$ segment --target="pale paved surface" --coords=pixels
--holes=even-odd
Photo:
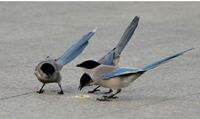
[[[0,82],[0,119],[69,119],[129,119],[200,119],[200,49],[200,3],[0,3]],[[86,59],[98,59],[114,47],[119,40],[123,32],[131,20],[135,15],[139,15],[141,19],[138,27],[133,38],[123,53],[120,66],[141,66],[151,62],[160,58],[191,47],[195,47],[196,49],[156,69],[145,74],[137,80],[129,87],[125,89],[118,95],[120,98],[112,102],[100,102],[96,101],[96,97],[100,97],[100,94],[92,95],[92,98],[83,100],[74,98],[75,95],[80,95],[92,88],[85,88],[81,93],[77,90],[79,82],[79,78],[82,73],[81,69],[75,68],[75,65]],[[73,62],[66,66],[62,72],[63,76],[63,86],[65,94],[62,96],[57,95],[58,87],[55,83],[45,86],[46,92],[41,95],[34,92],[40,88],[41,84],[33,74],[34,67],[48,55],[55,57],[59,56],[63,51],[75,42],[86,32],[94,28],[95,26],[99,27],[98,32],[91,40],[90,44],[83,54]]]

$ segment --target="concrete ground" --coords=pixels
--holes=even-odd
[[[0,9],[0,83],[0,119],[87,119],[200,119],[200,78],[199,80],[200,69],[200,3],[162,2],[92,2],[55,2],[47,3],[43,2],[25,3],[21,2],[15,3],[11,3],[0,2]],[[103,93],[91,94],[90,98],[82,99],[75,97],[85,94],[94,87],[87,87],[82,92],[78,91],[79,79],[82,73],[81,69],[75,67],[76,64],[88,59],[93,59],[97,60],[113,48],[118,42],[122,34],[130,22],[136,15],[140,16],[140,20],[139,25],[132,39],[124,51],[119,66],[133,66],[138,67],[152,62],[162,57],[170,55],[188,48],[195,47],[195,49],[156,69],[148,72],[142,76],[127,88],[126,88],[119,94],[119,98],[110,102],[99,102],[95,99]],[[85,33],[96,27],[98,25],[98,30],[95,36],[91,40],[89,45],[82,55],[62,69],[63,82],[62,83],[65,94],[61,96],[57,94],[59,87],[55,84],[50,84],[45,87],[45,94],[39,94],[35,93],[42,85],[33,74],[35,66],[47,56],[57,57],[61,54],[81,37]],[[103,92],[107,90],[102,88]]]

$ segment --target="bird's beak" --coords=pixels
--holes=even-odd
[[[83,87],[83,86],[80,85],[78,89],[81,91]]]
[[[79,64],[77,64],[76,67],[81,67],[81,65]]]

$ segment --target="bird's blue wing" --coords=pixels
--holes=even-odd
[[[115,49],[114,49],[100,59],[98,62],[102,64],[109,65],[114,65],[114,60],[116,59],[115,56]]]
[[[174,58],[175,58],[193,49],[193,48],[189,49],[188,49],[178,53],[171,56],[169,56],[160,60],[157,61],[149,65],[147,65],[141,68],[125,68],[127,67],[118,68],[112,71],[107,73],[102,76],[101,77],[102,80],[109,80],[111,78],[125,75],[137,73],[141,73],[139,72],[143,73],[147,71],[155,68],[161,65],[162,64],[167,62]]]
[[[113,53],[108,54],[105,58],[105,61],[107,61],[103,64],[108,65],[112,65],[114,62],[114,58]]]
[[[125,75],[130,74],[141,72],[144,72],[142,70],[134,68],[124,67],[120,67],[122,68],[118,68],[101,76],[101,79],[104,80],[109,80],[111,78]]]
[[[82,37],[76,44],[72,45],[69,49],[65,51],[63,55],[59,57],[56,61],[59,65],[64,66],[66,64],[67,64],[73,60],[82,53],[85,48],[88,44],[90,42],[88,42],[91,37],[95,34],[96,30],[96,29],[94,30],[90,32],[89,32]]]
[[[145,71],[147,71],[155,68],[162,64],[163,64],[171,60],[172,59],[177,57],[185,53],[186,52],[191,50],[195,48],[190,48],[192,49],[188,49],[184,51],[178,53],[171,56],[169,56],[160,60],[157,61],[149,65],[147,65],[141,68],[142,69]]]

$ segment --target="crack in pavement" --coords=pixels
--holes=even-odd
[[[33,93],[35,93],[35,91],[30,91],[32,92],[28,92],[20,94],[7,97],[0,98],[0,102],[1,101],[5,100],[19,97],[27,95]]]

